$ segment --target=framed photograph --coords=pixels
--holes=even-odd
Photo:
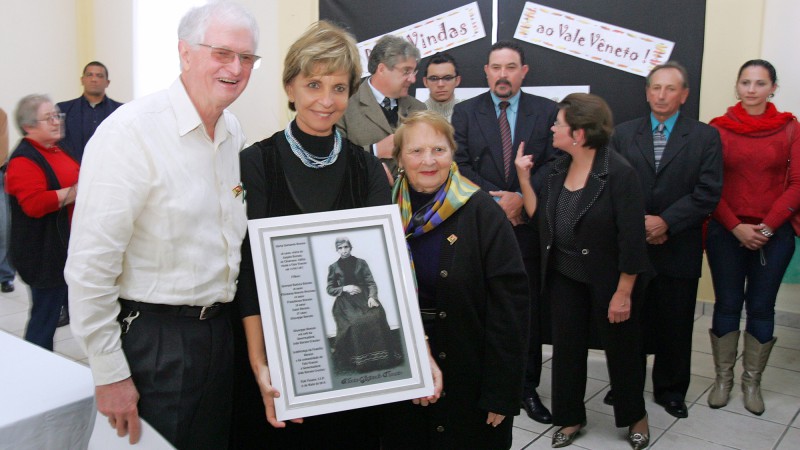
[[[272,383],[282,394],[275,401],[277,419],[286,420],[428,396],[433,394],[433,383],[411,266],[398,208],[395,204],[385,206],[252,220],[248,224],[268,359]]]

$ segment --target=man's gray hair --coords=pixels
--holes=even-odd
[[[50,97],[44,94],[31,94],[22,98],[18,103],[15,112],[15,118],[17,126],[22,135],[27,135],[27,132],[22,128],[25,126],[35,127],[38,123],[38,110],[41,105],[45,103],[53,103]]]
[[[420,59],[420,53],[419,49],[406,39],[397,36],[389,35],[385,35],[376,43],[370,54],[368,62],[368,70],[372,75],[376,72],[379,64],[382,63],[390,69],[394,68],[395,65],[402,60],[413,58],[418,62]]]
[[[259,29],[254,17],[243,7],[236,3],[225,1],[219,1],[192,8],[182,17],[178,30],[178,38],[190,44],[203,43],[207,29],[212,20],[217,23],[249,29],[253,38],[253,53],[257,50],[259,38]],[[206,43],[212,45],[215,43]]]

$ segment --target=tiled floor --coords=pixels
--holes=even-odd
[[[653,402],[649,377],[645,397],[650,420],[652,449],[782,449],[800,449],[800,329],[778,326],[775,333],[778,339],[763,378],[763,392],[767,409],[761,417],[755,416],[743,409],[738,382],[742,364],[736,364],[736,383],[729,406],[714,411],[706,405],[706,397],[714,376],[713,364],[707,330],[710,325],[710,316],[698,313],[693,338],[692,381],[686,401],[689,406],[689,418],[680,420],[674,418]],[[586,398],[588,425],[571,448],[582,449],[622,449],[629,448],[624,440],[625,430],[614,428],[612,408],[601,403],[609,385],[603,351],[591,351],[589,359],[589,377],[587,381]],[[23,334],[29,308],[29,290],[17,279],[17,290],[11,294],[0,294],[0,328],[19,336]],[[515,418],[512,449],[549,449],[554,427],[530,421],[524,413]],[[64,356],[85,364],[86,359],[72,337],[68,326],[57,329],[55,340],[55,351]],[[551,351],[548,346],[545,350],[545,360],[539,392],[546,404],[550,402],[550,361]]]

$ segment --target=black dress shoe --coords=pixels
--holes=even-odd
[[[677,418],[688,418],[688,409],[684,401],[680,400],[676,400],[662,401],[656,400],[656,403],[663,407],[667,413]]]
[[[523,408],[531,419],[542,424],[548,424],[552,423],[552,417],[550,412],[542,403],[538,395],[535,392],[532,396],[524,398],[521,403]]]
[[[614,402],[614,398],[613,391],[609,390],[603,399],[603,403],[610,406],[613,406]]]
[[[15,287],[13,281],[9,280],[10,281],[5,281],[1,283],[0,284],[0,290],[4,293],[9,293],[14,291]]]

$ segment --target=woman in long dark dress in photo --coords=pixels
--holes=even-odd
[[[354,371],[364,372],[392,367],[400,361],[400,354],[395,349],[385,311],[378,298],[378,290],[371,271],[366,261],[351,255],[352,245],[348,237],[338,237],[335,242],[336,249],[340,256],[338,260],[329,266],[327,281],[327,294],[336,297],[332,310],[337,329],[333,350],[336,367],[339,371]]]

